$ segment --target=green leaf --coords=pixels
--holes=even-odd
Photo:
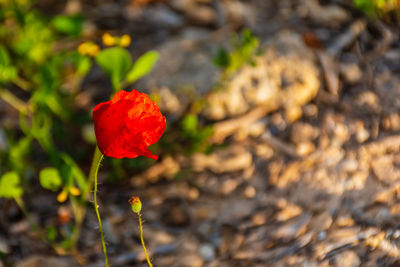
[[[3,66],[9,66],[11,63],[10,57],[7,51],[4,46],[0,45],[0,65]]]
[[[40,144],[45,151],[49,152],[53,150],[54,150],[54,148],[51,135],[52,131],[51,132],[52,124],[52,119],[47,112],[37,112],[32,121],[32,126],[29,132],[29,134],[33,136]]]
[[[0,83],[6,83],[10,81],[11,81],[17,77],[17,69],[13,66],[11,64],[11,59],[9,54],[5,48],[4,46],[0,45]]]
[[[78,14],[76,14],[71,16],[63,15],[59,15],[55,17],[52,21],[52,24],[55,29],[61,33],[75,37],[78,37],[82,31],[84,19],[82,15]]]
[[[83,56],[82,55],[79,59],[79,60],[76,65],[77,69],[77,73],[82,76],[85,76],[90,70],[92,63],[92,62],[89,57]]]
[[[17,70],[15,67],[11,66],[4,66],[0,65],[0,83],[6,83],[14,80],[17,76]]]
[[[80,189],[84,190],[87,186],[87,179],[85,175],[79,167],[75,162],[68,154],[62,152],[61,157],[65,163],[65,165],[63,165],[62,171],[62,175],[66,180],[67,181],[72,182],[72,178],[73,178],[79,187]]]
[[[68,110],[62,105],[62,101],[60,97],[60,96],[55,93],[49,95],[45,100],[46,105],[50,108],[53,113],[57,115],[61,118],[63,119],[67,119],[69,115],[69,110]]]
[[[186,133],[191,133],[196,132],[198,121],[197,116],[192,114],[189,114],[185,116],[182,121],[182,130]]]
[[[16,143],[10,146],[9,153],[9,157],[12,168],[12,169],[22,173],[27,167],[26,157],[30,151],[30,147],[32,141],[30,137],[25,137],[21,139]]]
[[[120,86],[121,81],[123,80],[131,67],[132,63],[131,55],[125,49],[118,47],[111,47],[113,48],[108,48],[101,51],[96,57],[96,61],[102,69],[110,78],[114,89],[117,90],[121,89]]]
[[[126,81],[130,83],[132,83],[142,77],[148,74],[152,69],[157,60],[158,60],[159,56],[158,52],[154,51],[149,51],[138,58],[129,72],[126,77]]]
[[[55,168],[51,167],[47,167],[47,168],[42,169],[39,176],[41,185],[45,188],[54,191],[58,191],[60,188],[63,182],[58,170]]]
[[[46,229],[46,235],[48,240],[52,241],[52,242],[56,240],[57,236],[57,229],[53,226],[47,226]]]
[[[229,66],[230,62],[230,58],[229,54],[226,49],[222,48],[224,47],[219,47],[213,61],[216,66],[225,68]]]
[[[20,185],[20,176],[15,172],[6,172],[0,179],[0,197],[11,198],[16,198],[20,197],[23,193],[23,189]]]

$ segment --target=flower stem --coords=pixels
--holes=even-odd
[[[144,241],[143,234],[143,229],[141,216],[140,212],[137,213],[139,221],[140,235],[142,246],[143,247],[147,262],[150,267],[154,267],[153,266],[151,262],[148,254],[147,251]]]
[[[98,172],[100,165],[101,162],[103,158],[103,157],[102,153],[98,160],[94,173],[94,194],[93,192],[94,205],[98,221],[99,225],[99,227],[103,249],[105,262],[105,266],[108,267],[108,259],[106,245],[105,243],[103,230],[102,223],[100,215],[98,208],[97,199],[97,184],[98,184],[97,180]]]
[[[24,202],[21,197],[17,196],[19,197],[14,197],[14,199],[24,215],[27,220],[31,225],[34,228],[36,228],[36,226],[32,220],[30,215],[25,206]]]
[[[103,155],[102,154],[96,145],[95,151],[94,152],[90,170],[88,179],[87,186],[83,192],[82,196],[84,197],[84,200],[88,199],[93,186],[95,173],[96,171],[96,167],[99,161],[101,161],[101,159]]]
[[[101,160],[102,154],[96,145],[95,150],[93,154],[91,166],[86,187],[82,191],[81,197],[82,198],[78,199],[74,197],[70,197],[72,207],[74,212],[75,218],[75,227],[71,237],[73,250],[74,250],[79,239],[83,222],[87,211],[86,206],[81,203],[88,201],[91,192],[93,187],[94,179],[97,163]]]
[[[0,88],[0,99],[4,100],[6,102],[21,113],[25,114],[28,110],[29,109],[29,105],[23,101],[7,90],[5,89]]]

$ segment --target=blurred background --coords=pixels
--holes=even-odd
[[[133,195],[142,198],[145,240],[155,266],[399,266],[400,248],[400,85],[399,0],[118,0],[0,0],[0,266],[104,266],[97,220],[92,205],[92,183],[88,177],[96,143],[91,115],[94,105],[108,100],[116,91],[135,89],[149,94],[167,117],[167,129],[160,141],[151,147],[152,152],[160,157],[157,161],[141,157],[134,159],[105,159],[99,173],[99,200],[111,266],[146,266],[139,236],[137,217],[131,210],[128,200]]]

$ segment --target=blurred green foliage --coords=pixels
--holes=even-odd
[[[0,130],[5,138],[6,146],[0,147],[0,197],[14,198],[20,207],[25,207],[21,197],[32,178],[36,178],[43,188],[58,193],[57,200],[63,202],[69,199],[74,213],[75,225],[71,224],[58,245],[66,249],[73,249],[78,239],[81,225],[85,215],[86,205],[92,185],[78,162],[78,152],[68,147],[72,143],[77,142],[76,135],[70,133],[91,121],[90,111],[77,110],[75,106],[76,97],[81,93],[81,82],[90,71],[94,63],[98,64],[109,77],[115,92],[123,88],[149,73],[158,58],[157,52],[153,51],[143,54],[134,64],[131,55],[124,47],[130,44],[130,37],[126,35],[113,47],[101,50],[94,42],[80,50],[76,48],[76,42],[81,36],[85,19],[81,14],[66,15],[62,14],[51,18],[44,16],[34,6],[34,0],[0,0],[0,98],[19,112],[19,128],[12,124],[3,126]],[[59,240],[56,231],[51,230],[47,239],[51,241]],[[91,155],[84,156],[89,162]]]
[[[183,117],[181,124],[181,136],[184,138],[187,145],[184,150],[189,153],[198,152],[210,152],[211,145],[208,141],[209,137],[213,134],[213,126],[204,126],[200,125],[198,120],[198,116],[194,114],[188,114]]]
[[[59,15],[53,18],[52,22],[51,23],[55,29],[59,32],[69,36],[78,37],[82,31],[83,24],[84,20],[84,17],[80,14],[76,14],[71,16],[65,15]]]
[[[232,49],[229,51],[222,47],[219,48],[215,57],[214,58],[214,63],[225,70],[226,75],[231,75],[235,72],[246,63],[250,64],[254,64],[253,60],[253,56],[258,53],[259,43],[259,39],[253,35],[249,29],[244,29],[240,35],[236,35],[231,39]]]
[[[96,61],[103,70],[110,78],[114,89],[116,91],[120,90],[120,84],[123,80],[128,72],[132,64],[132,60],[130,54],[124,49],[120,47],[113,47],[105,49],[98,54],[96,58]]]
[[[5,125],[2,129],[5,133],[9,148],[1,151],[0,170],[6,173],[2,176],[0,191],[3,190],[14,197],[20,207],[24,207],[21,196],[25,187],[29,185],[28,179],[35,175],[43,163],[32,160],[32,156],[39,153],[36,149],[38,143],[47,157],[46,161],[49,166],[40,171],[39,180],[43,187],[55,191],[67,186],[72,182],[83,189],[86,185],[86,177],[71,156],[61,152],[57,145],[53,135],[55,126],[60,122],[70,124],[75,112],[70,107],[78,89],[65,87],[67,69],[72,68],[72,77],[80,81],[89,70],[87,60],[76,51],[61,48],[56,50],[57,40],[67,41],[80,35],[83,23],[83,17],[79,15],[68,16],[64,15],[49,19],[40,14],[32,5],[33,1],[16,0],[12,1],[5,0],[0,2],[1,6],[0,25],[0,86],[0,97],[19,111],[19,130]],[[71,169],[69,173],[60,170]],[[0,196],[7,197],[4,193]]]
[[[134,64],[132,64],[132,59],[128,51],[120,47],[113,47],[102,50],[96,57],[96,61],[103,70],[108,76],[111,80],[114,92],[116,92],[126,86],[126,84],[130,84],[141,78],[149,73],[158,59],[159,55],[156,51],[150,51],[144,54],[136,60]]]
[[[157,61],[159,57],[159,54],[155,51],[149,51],[138,58],[127,74],[126,79],[127,82],[132,83],[139,79],[140,78],[148,74],[152,69],[154,65]]]
[[[353,0],[353,4],[359,9],[365,13],[369,16],[373,18],[380,18],[386,20],[390,14],[394,15],[398,18],[400,14],[400,2],[397,0]]]
[[[23,188],[22,190],[21,184],[20,177],[17,172],[8,172],[4,174],[3,174],[0,179],[0,197],[11,198],[16,198],[20,197],[23,193]]]
[[[0,84],[9,82],[14,80],[17,76],[17,68],[12,65],[10,57],[7,51],[4,46],[0,45]]]
[[[41,185],[45,188],[54,191],[58,191],[60,188],[63,182],[61,177],[57,169],[52,167],[46,167],[48,168],[43,168],[40,172],[39,176]]]

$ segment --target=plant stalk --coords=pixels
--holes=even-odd
[[[101,218],[100,215],[97,202],[97,187],[98,181],[97,176],[98,178],[98,172],[100,165],[101,162],[103,158],[103,156],[100,152],[101,155],[98,160],[97,163],[94,173],[94,191],[93,195],[94,205],[99,225],[99,227],[103,249],[105,262],[105,266],[108,267],[108,259],[106,246],[105,242],[104,235]],[[92,179],[90,174],[89,178],[89,182]],[[96,156],[96,152],[95,155],[94,160]],[[96,160],[92,161],[95,162],[95,161]]]
[[[154,267],[153,266],[151,262],[144,242],[143,231],[142,221],[140,212],[137,213],[139,221],[140,236],[142,247],[143,247],[147,262],[150,267]]]

